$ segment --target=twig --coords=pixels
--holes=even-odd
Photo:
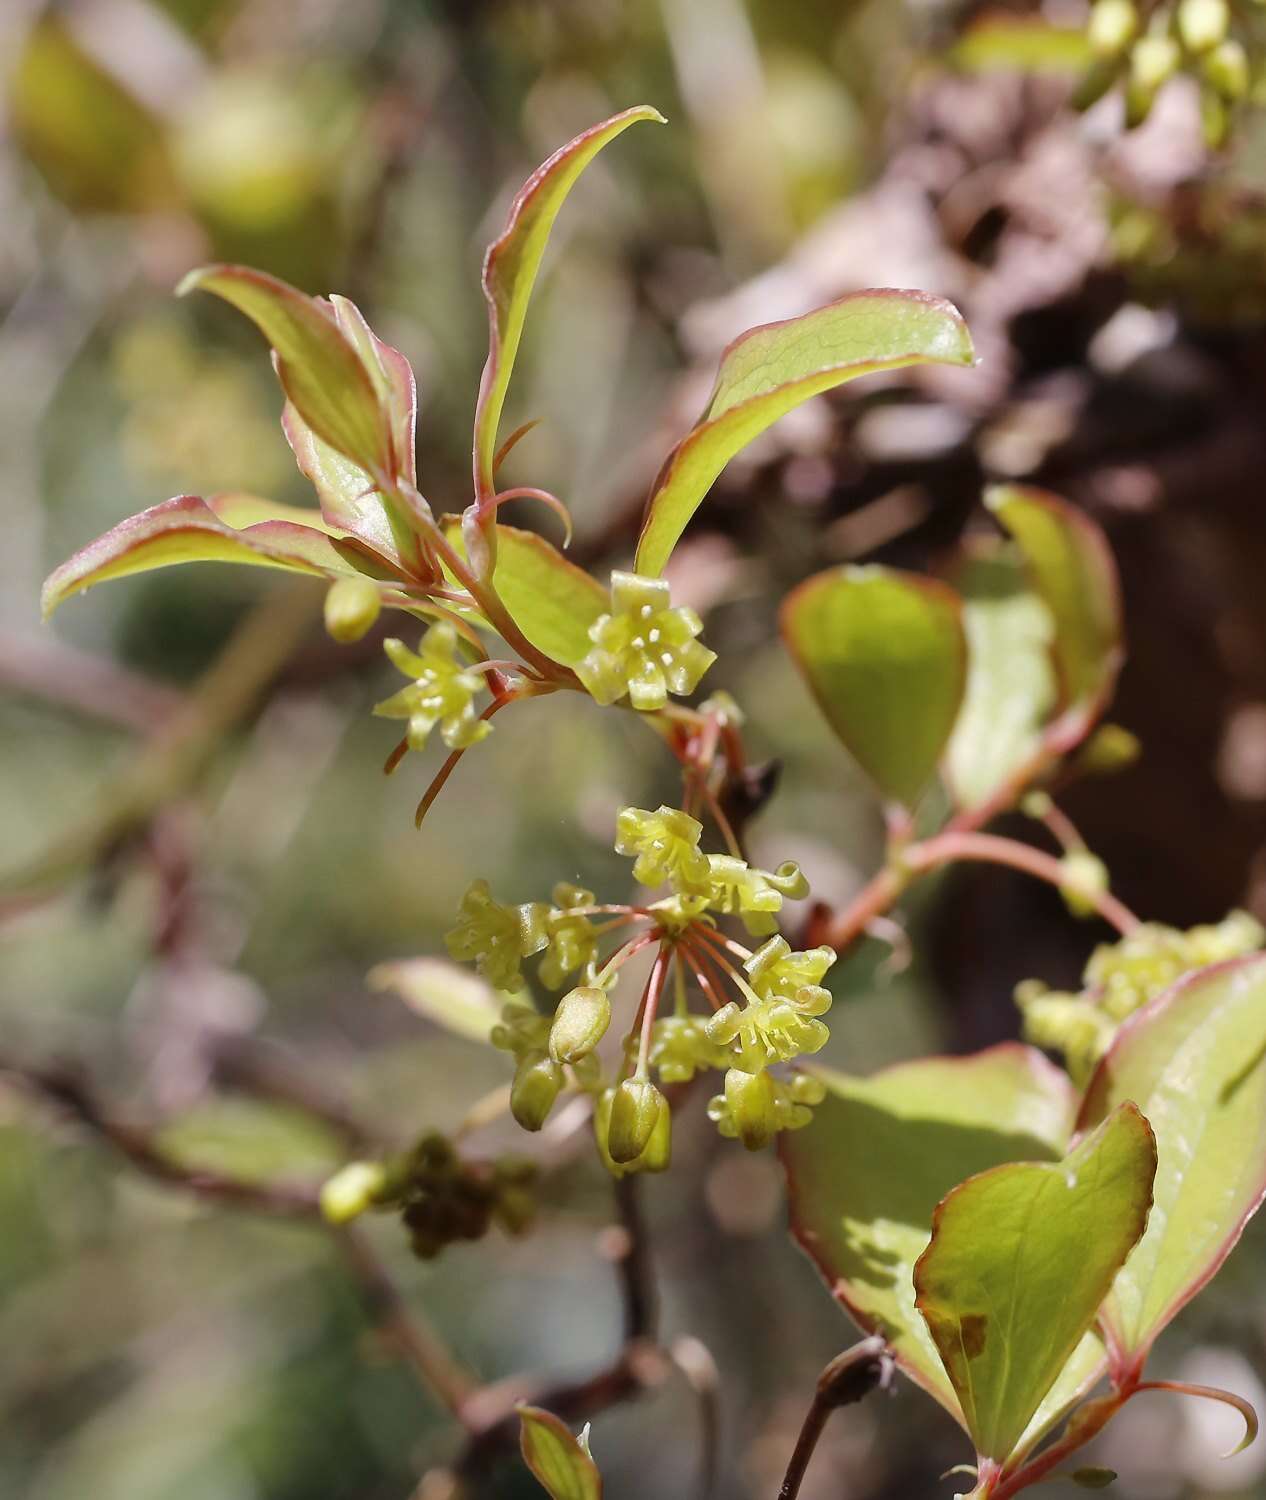
[[[831,1361],[819,1376],[813,1400],[803,1424],[779,1493],[779,1500],[796,1500],[812,1457],[831,1413],[839,1407],[858,1402],[875,1389],[886,1387],[891,1378],[893,1363],[884,1340],[876,1335],[860,1342]]]
[[[53,1103],[118,1150],[129,1162],[148,1176],[190,1192],[202,1198],[283,1217],[321,1221],[317,1188],[295,1183],[255,1183],[205,1169],[188,1167],[162,1149],[150,1130],[113,1116],[95,1096],[81,1070],[70,1065],[38,1066],[0,1055],[0,1071],[14,1077],[19,1083]]]
[[[658,1302],[650,1258],[650,1249],[642,1208],[640,1179],[633,1173],[615,1181],[615,1199],[624,1241],[615,1263],[619,1275],[624,1304],[624,1340],[626,1344],[639,1340],[654,1338],[657,1321]]]
[[[469,1428],[465,1409],[478,1389],[476,1381],[456,1360],[426,1320],[404,1300],[389,1271],[363,1233],[349,1226],[334,1232],[334,1238],[360,1284],[369,1309],[397,1349],[451,1414]]]

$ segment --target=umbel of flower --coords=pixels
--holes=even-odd
[[[708,1039],[731,1049],[731,1068],[757,1075],[774,1062],[785,1062],[821,1049],[830,1033],[818,1017],[829,1009],[832,997],[820,982],[837,957],[827,946],[803,952],[792,952],[786,940],[775,935],[744,964],[752,982],[745,1006],[732,1002],[718,1010],[707,1024]]]
[[[504,906],[493,900],[487,881],[480,879],[473,882],[463,897],[458,922],[445,938],[449,953],[456,960],[475,963],[477,969],[496,989],[515,992],[521,985],[521,964],[524,958],[541,951],[548,944],[547,909],[542,903],[529,903],[517,906]]]
[[[440,620],[427,629],[416,652],[410,650],[400,639],[385,640],[384,649],[395,668],[414,681],[375,707],[373,713],[379,717],[407,720],[407,739],[410,750],[422,750],[437,723],[445,743],[453,750],[468,748],[486,737],[492,727],[477,716],[473,699],[485,686],[482,674],[468,669],[457,658],[457,636],[452,624]]]
[[[1156,923],[1143,924],[1116,942],[1098,946],[1083,971],[1083,990],[1079,993],[1051,991],[1041,980],[1024,981],[1015,991],[1015,1001],[1022,1012],[1024,1037],[1036,1045],[1063,1053],[1068,1071],[1078,1086],[1085,1084],[1123,1022],[1188,972],[1259,950],[1266,941],[1266,930],[1250,915],[1236,910],[1221,922],[1184,931]]]
[[[598,618],[588,631],[593,646],[575,669],[585,687],[600,704],[608,705],[628,696],[635,710],[654,711],[664,708],[669,694],[682,695],[692,692],[716,656],[697,640],[703,626],[696,612],[686,607],[671,607],[668,582],[615,570],[611,585],[611,612]]]

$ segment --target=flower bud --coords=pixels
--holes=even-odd
[[[671,1164],[672,1130],[672,1114],[666,1100],[661,1094],[662,1105],[646,1148],[634,1164],[638,1169],[656,1173],[666,1171]]]
[[[1127,768],[1139,759],[1142,749],[1139,738],[1121,725],[1106,723],[1101,725],[1085,743],[1076,759],[1077,769],[1090,774],[1111,774]]]
[[[381,597],[377,587],[369,578],[348,576],[337,580],[327,592],[324,604],[324,619],[328,634],[337,642],[346,644],[358,641],[372,628],[381,611]]]
[[[1071,915],[1083,918],[1093,915],[1096,910],[1096,897],[1105,893],[1109,887],[1108,871],[1102,860],[1082,848],[1066,854],[1060,862],[1062,873],[1060,891]]]
[[[1072,1482],[1080,1487],[1091,1489],[1103,1489],[1114,1483],[1118,1476],[1116,1472],[1105,1467],[1085,1466],[1072,1472],[1068,1477]]]
[[[725,1100],[738,1136],[744,1146],[751,1152],[765,1147],[777,1132],[776,1094],[773,1079],[765,1072],[753,1074],[730,1068],[725,1078]]]
[[[381,1163],[359,1161],[347,1164],[326,1181],[320,1190],[320,1207],[323,1215],[329,1223],[337,1225],[346,1224],[374,1206],[386,1185],[387,1173]]]
[[[1230,11],[1228,0],[1181,0],[1177,13],[1178,30],[1184,47],[1191,53],[1201,54],[1210,50],[1226,39],[1230,25]]]
[[[1152,95],[1178,70],[1181,62],[1180,50],[1175,40],[1167,35],[1157,34],[1140,38],[1131,51],[1131,76],[1132,84]]]
[[[1242,44],[1233,39],[1226,39],[1205,56],[1203,66],[1205,78],[1224,99],[1233,102],[1241,100],[1248,93],[1250,79],[1248,57]]]
[[[563,1075],[559,1065],[543,1053],[526,1055],[519,1063],[511,1088],[510,1106],[512,1115],[522,1128],[535,1132],[542,1128],[562,1087]]]
[[[1131,43],[1137,33],[1139,22],[1138,12],[1132,0],[1097,0],[1092,8],[1087,26],[1087,38],[1092,50],[1100,57],[1115,57],[1121,55]]]
[[[647,1150],[661,1115],[667,1111],[667,1103],[659,1089],[647,1079],[624,1080],[616,1090],[612,1103],[607,1143],[610,1156],[616,1164],[625,1165],[632,1163]]]
[[[510,1186],[500,1189],[493,1206],[493,1212],[498,1222],[505,1231],[512,1235],[521,1235],[531,1228],[536,1216],[537,1204],[533,1193],[521,1186]]]
[[[583,986],[572,990],[561,999],[556,1009],[549,1035],[549,1054],[556,1063],[575,1063],[591,1053],[607,1030],[611,1017],[611,1001],[603,989],[592,986]]]

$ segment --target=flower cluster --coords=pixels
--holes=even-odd
[[[453,626],[443,619],[428,627],[415,653],[394,637],[384,642],[384,650],[394,666],[412,682],[373,708],[376,716],[407,721],[406,737],[409,749],[422,751],[437,723],[445,743],[453,750],[469,748],[486,737],[492,726],[479,718],[474,707],[474,698],[485,686],[483,675],[463,665],[457,658],[457,634]]]
[[[1083,970],[1083,989],[1077,993],[1050,991],[1041,981],[1029,980],[1018,987],[1015,998],[1022,1012],[1026,1038],[1034,1044],[1062,1053],[1074,1082],[1084,1085],[1121,1025],[1132,1014],[1190,971],[1257,951],[1266,943],[1266,929],[1248,914],[1236,910],[1219,924],[1198,926],[1186,931],[1155,923],[1143,924],[1116,942],[1097,947]]]
[[[611,612],[598,618],[588,632],[593,646],[575,669],[585,687],[600,704],[613,704],[627,695],[634,709],[654,712],[664,707],[669,694],[683,695],[692,692],[717,656],[697,640],[703,625],[694,609],[671,606],[668,582],[616,570],[611,579]]]
[[[1245,98],[1250,88],[1250,60],[1243,41],[1232,33],[1234,19],[1231,0],[1179,0],[1175,6],[1164,0],[1094,0],[1087,25],[1087,37],[1097,61],[1082,88],[1083,103],[1091,102],[1120,78],[1124,78],[1127,122],[1134,126],[1146,119],[1161,87],[1180,71],[1187,71],[1199,79],[1207,134],[1212,144],[1220,144],[1226,135],[1230,109]]]
[[[508,1156],[492,1162],[463,1162],[446,1136],[432,1131],[421,1138],[410,1152],[387,1162],[358,1161],[347,1164],[325,1183],[321,1196],[322,1212],[331,1223],[344,1224],[370,1209],[398,1212],[408,1232],[413,1251],[420,1259],[432,1259],[451,1242],[481,1239],[495,1223],[510,1234],[521,1234],[530,1227],[535,1215],[535,1200],[531,1188],[536,1175],[535,1164]]]
[[[555,887],[551,903],[500,905],[482,880],[474,883],[462,902],[460,920],[447,939],[451,955],[473,963],[509,999],[490,1040],[515,1058],[510,1110],[525,1129],[541,1129],[562,1092],[569,1086],[592,1094],[600,1156],[614,1173],[664,1170],[671,1157],[671,1107],[661,1089],[689,1084],[701,1071],[725,1073],[725,1093],[710,1111],[721,1132],[756,1150],[778,1131],[805,1125],[822,1088],[807,1077],[775,1078],[767,1069],[818,1051],[829,1035],[821,1019],[832,1001],[822,982],[836,955],[827,947],[796,953],[775,926],[785,900],[807,896],[809,885],[794,862],[770,872],[753,867],[736,852],[707,854],[699,847],[704,825],[682,809],[663,806],[654,811],[627,807],[618,816],[616,850],[632,859],[635,880],[664,894],[646,904],[597,905],[593,893],[565,883]],[[645,950],[654,960],[619,1046],[605,1062],[598,1050],[613,1021],[613,996],[625,964]],[[549,1012],[531,999],[522,964],[538,954],[537,981],[548,991],[572,985]],[[754,952],[719,929],[718,920],[733,917],[764,941]]]

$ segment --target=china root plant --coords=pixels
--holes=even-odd
[[[491,734],[516,733],[515,704],[569,692],[643,727],[680,771],[673,805],[610,808],[611,839],[632,868],[620,889],[507,891],[494,872],[454,895],[447,954],[381,965],[371,979],[439,1021],[506,1054],[508,1088],[492,1103],[534,1134],[564,1111],[580,1111],[625,1204],[638,1176],[672,1170],[673,1124],[683,1111],[703,1111],[736,1149],[781,1152],[793,1234],[866,1340],[822,1375],[782,1493],[794,1496],[829,1412],[901,1370],[963,1428],[965,1487],[976,1500],[1003,1500],[1058,1472],[1102,1484],[1075,1456],[1138,1393],[1163,1389],[1239,1406],[1252,1438],[1257,1419],[1234,1394],[1146,1379],[1147,1358],[1166,1324],[1215,1275],[1266,1191],[1266,933],[1244,912],[1187,932],[1145,920],[1114,895],[1110,873],[1059,807],[1063,789],[1079,777],[1108,774],[1139,753],[1129,733],[1104,721],[1124,654],[1118,576],[1104,536],[1061,497],[1017,485],[991,487],[965,543],[936,579],[872,565],[834,567],[799,584],[780,609],[784,644],[842,748],[872,784],[888,832],[885,861],[848,907],[813,902],[810,869],[757,867],[746,853],[746,823],[771,792],[750,758],[741,703],[709,688],[705,621],[673,599],[664,568],[714,481],[735,455],[795,406],[860,377],[919,365],[970,366],[972,339],[954,307],[926,291],[870,290],[740,336],[724,353],[704,413],[663,460],[628,565],[597,579],[567,560],[567,505],[544,488],[499,485],[499,464],[527,429],[504,432],[502,419],[531,294],[554,219],[584,167],[629,127],[661,118],[639,107],[594,127],[555,153],[525,183],[483,265],[490,348],[475,406],[470,497],[458,513],[436,512],[416,460],[414,372],[345,298],[315,299],[255,270],[217,264],[191,274],[180,290],[220,296],[258,325],[285,396],[283,428],[317,504],[294,508],[245,494],[179,495],[123,522],[70,559],[46,582],[45,612],[102,581],[183,562],[229,560],[322,579],[327,630],[339,642],[360,640],[387,610],[401,622],[384,647],[403,683],[373,711],[395,727],[382,748],[397,775],[444,747],[420,794],[417,822]],[[1076,919],[1104,930],[1076,993],[1028,980],[1016,993],[1019,1040],[969,1057],[917,1059],[861,1079],[815,1062],[831,1032],[832,983],[866,935],[888,936],[909,889],[959,862],[997,863],[1055,887]],[[492,1229],[529,1233],[535,1212],[532,1163],[474,1159],[434,1132],[400,1155],[354,1153],[318,1194],[321,1213],[339,1235],[363,1213],[394,1214],[417,1255],[431,1258]],[[601,1493],[590,1447],[544,1403],[522,1408],[522,1450],[533,1472],[558,1500]],[[637,1390],[626,1363],[584,1393],[590,1411]],[[502,519],[510,503],[541,506],[564,546]],[[991,826],[1006,812],[1027,817],[1032,838],[1001,837]],[[449,1402],[470,1431],[473,1397]]]

